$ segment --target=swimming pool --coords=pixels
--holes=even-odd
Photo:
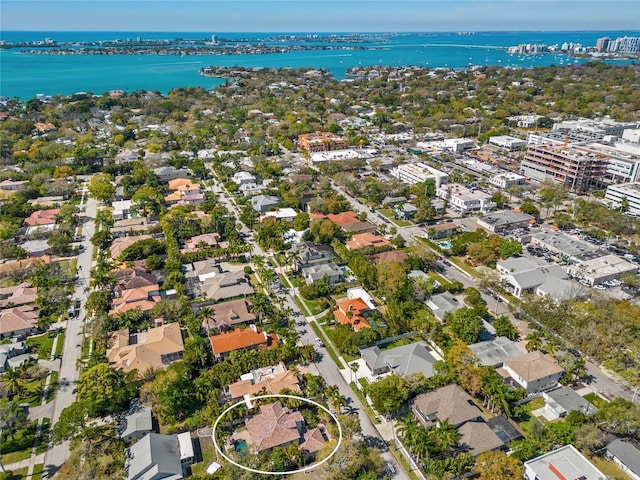
[[[449,241],[441,241],[443,242],[439,242],[438,244],[441,248],[449,250],[452,246],[452,243]]]
[[[246,449],[247,448],[247,444],[245,440],[243,439],[241,439],[236,442],[234,446],[234,450],[237,452],[240,452]]]

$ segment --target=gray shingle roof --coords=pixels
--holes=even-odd
[[[631,444],[620,439],[617,439],[607,445],[607,451],[613,456],[614,456],[630,470],[636,475],[640,475],[640,450]]]
[[[180,480],[183,478],[179,447],[176,435],[165,435],[153,433],[149,433],[128,449],[128,456],[125,462],[125,467],[127,471],[127,480],[149,480],[162,478],[164,480]]]
[[[497,337],[494,339],[469,345],[469,349],[477,356],[482,366],[501,366],[505,360],[526,354],[527,353],[512,341],[505,337]]]
[[[125,438],[137,432],[149,432],[153,429],[152,424],[152,413],[151,408],[145,406],[139,411],[126,416],[124,420],[124,429],[120,435],[121,438]]]
[[[433,366],[436,360],[431,354],[426,343],[421,342],[410,344],[382,351],[378,346],[362,349],[360,353],[362,357],[369,366],[374,370],[386,367],[395,373],[401,375],[405,375],[420,372],[427,378],[433,375]]]

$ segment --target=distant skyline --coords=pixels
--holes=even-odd
[[[298,0],[294,1],[242,0],[229,1],[215,0],[160,1],[144,0],[79,0],[75,1],[3,0],[0,4],[0,30],[5,31],[52,31],[212,32],[418,32],[459,31],[526,31],[632,30],[637,31],[640,27],[640,0],[588,1],[564,0],[504,0],[500,1],[468,0],[429,1],[425,0],[372,1],[368,0]]]

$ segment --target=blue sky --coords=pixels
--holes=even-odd
[[[211,0],[161,1],[143,0],[80,0],[76,1],[0,0],[0,30],[72,31],[160,31],[189,32],[326,32],[423,31],[606,30],[637,30],[640,26],[640,0],[559,0],[555,1],[541,0],[437,0],[384,1],[366,0],[299,0],[293,1],[237,0],[233,1]]]

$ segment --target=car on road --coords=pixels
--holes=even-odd
[[[322,340],[318,337],[316,337],[314,341],[317,346],[320,347],[325,347],[325,345]]]

